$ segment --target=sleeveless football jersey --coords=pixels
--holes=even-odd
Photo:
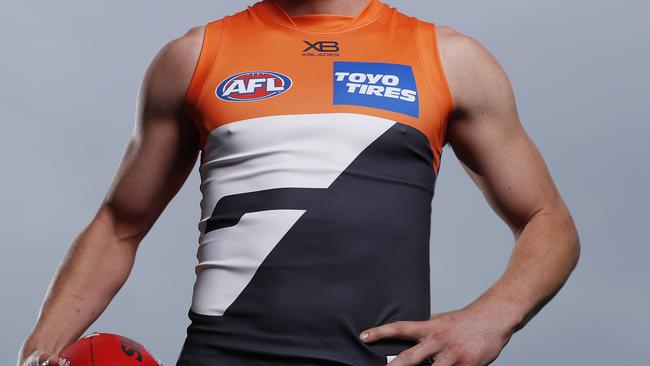
[[[364,344],[357,336],[365,329],[400,320],[428,320],[430,315],[429,258],[431,203],[452,101],[438,53],[434,25],[405,15],[377,0],[371,0],[357,16],[322,14],[290,17],[275,0],[264,0],[239,13],[206,24],[201,53],[187,94],[186,107],[200,132],[201,220],[195,284],[187,336],[177,366],[252,366],[321,365],[382,366],[415,342],[393,339]]]

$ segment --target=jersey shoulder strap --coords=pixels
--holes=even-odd
[[[216,59],[221,50],[221,39],[223,31],[223,24],[227,17],[207,23],[204,28],[204,33],[199,57],[189,85],[186,93],[185,104],[185,111],[195,124],[199,132],[200,146],[204,146],[207,132],[200,120],[200,116],[198,116],[198,109],[199,99],[205,83],[212,71]]]
[[[453,107],[453,102],[451,92],[445,74],[441,60],[437,38],[437,25],[433,23],[417,20],[417,29],[418,47],[424,70],[427,75],[427,79],[432,89],[444,123],[440,124],[442,129],[439,135],[441,139],[440,144],[444,144],[447,123],[446,122]]]

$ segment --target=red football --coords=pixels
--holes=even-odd
[[[117,365],[124,366],[160,366],[160,362],[143,346],[139,343],[129,338],[115,334],[105,333],[94,333],[80,339],[61,352],[60,356],[70,362],[70,366],[113,366]]]

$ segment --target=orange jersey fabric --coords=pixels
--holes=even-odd
[[[448,117],[452,107],[452,99],[441,63],[436,40],[436,25],[407,16],[379,1],[373,0],[356,16],[328,15],[307,15],[290,17],[276,1],[265,0],[257,3],[243,12],[211,22],[206,25],[203,46],[196,70],[187,94],[187,106],[200,131],[202,147],[207,133],[224,124],[255,117],[289,114],[335,113],[347,112],[379,116],[415,127],[427,136],[435,156],[434,161],[436,171],[439,166]],[[419,116],[415,117],[396,112],[363,106],[333,104],[332,62],[337,60],[383,62],[412,66],[419,97]],[[221,81],[244,70],[274,70],[290,75],[293,81],[293,87],[281,96],[254,103],[230,103],[215,97],[214,91]],[[303,51],[309,44],[319,42],[337,42],[338,50],[329,54],[307,56]],[[263,37],[265,42],[258,42]]]

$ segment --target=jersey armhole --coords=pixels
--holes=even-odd
[[[432,24],[434,45],[435,60],[441,76],[442,82],[444,84],[448,100],[448,112],[446,116],[446,120],[443,127],[441,131],[441,136],[442,138],[441,143],[443,147],[447,142],[446,132],[448,124],[448,120],[452,111],[455,106],[451,90],[442,61],[438,39],[438,27],[436,24]]]
[[[207,23],[204,28],[203,38],[200,53],[188,87],[185,95],[184,106],[186,112],[197,128],[199,135],[199,145],[202,149],[205,143],[208,131],[202,121],[198,108],[199,101],[205,85],[210,75],[220,49],[223,20],[218,20]]]
[[[437,37],[437,28],[436,24],[418,20],[417,21],[418,47],[425,74],[427,77],[427,82],[431,89],[441,116],[442,120],[439,126],[439,140],[438,143],[441,154],[443,146],[446,144],[446,133],[448,121],[454,105],[451,90],[442,64]]]
[[[433,40],[434,44],[433,48],[435,56],[435,61],[439,70],[442,81],[445,87],[446,92],[448,97],[449,109],[452,110],[454,106],[454,103],[451,91],[446,75],[446,73],[443,66],[442,59],[440,52],[439,44],[437,36],[438,36],[438,28],[436,24],[431,24],[433,33]]]

